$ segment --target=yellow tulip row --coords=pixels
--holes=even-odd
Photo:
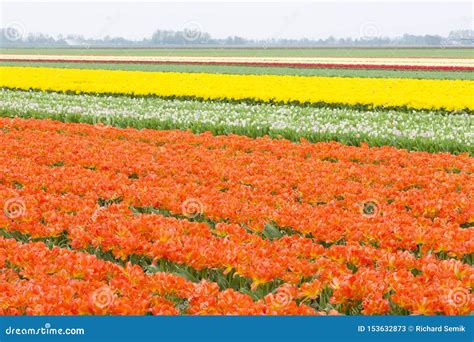
[[[99,70],[53,68],[13,67],[0,67],[0,87],[23,89],[33,89],[59,91],[71,91],[79,93],[102,93],[191,97],[203,98],[207,100],[218,99],[227,99],[238,100],[249,99],[267,102],[325,103],[330,104],[361,105],[369,107],[406,107],[416,109],[465,110],[474,110],[474,80],[447,80],[367,78],[315,77],[268,75],[244,75],[189,73]]]

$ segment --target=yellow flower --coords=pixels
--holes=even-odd
[[[232,99],[236,100],[249,99],[268,102],[270,101],[285,102],[343,104],[388,107],[407,107],[417,109],[474,110],[474,80],[444,80],[424,79],[320,77],[312,76],[248,75],[130,71],[53,68],[0,67],[0,87],[24,89],[32,89],[58,91],[69,91],[77,93],[100,93],[189,97],[208,99]]]

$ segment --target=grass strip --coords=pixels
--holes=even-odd
[[[142,71],[153,72],[174,72],[197,73],[236,74],[279,75],[315,76],[332,77],[355,77],[378,78],[403,78],[426,79],[453,79],[474,80],[474,73],[467,71],[439,71],[417,70],[356,69],[330,68],[309,68],[287,67],[246,66],[228,65],[200,65],[178,64],[154,64],[110,63],[81,63],[59,62],[9,62],[1,61],[0,66],[14,66],[39,67],[89,69]]]

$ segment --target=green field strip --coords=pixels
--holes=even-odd
[[[98,69],[101,70],[127,70],[132,71],[165,72],[202,73],[233,74],[249,74],[313,76],[332,77],[356,77],[379,78],[404,78],[427,79],[453,79],[474,80],[474,72],[470,71],[439,71],[417,70],[363,69],[331,68],[308,68],[286,67],[245,66],[233,65],[210,65],[188,64],[161,64],[119,63],[105,63],[51,62],[0,62],[0,66],[48,67],[53,68]]]

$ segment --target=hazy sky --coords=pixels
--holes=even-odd
[[[356,1],[270,2],[159,2],[91,1],[83,2],[1,1],[1,27],[17,27],[24,34],[39,32],[52,35],[65,34],[80,34],[89,38],[99,38],[108,35],[136,39],[148,37],[157,29],[181,30],[185,28],[207,32],[217,38],[236,35],[248,38],[325,38],[331,35],[338,37],[398,36],[404,33],[447,35],[451,30],[462,29],[473,29],[473,2],[428,1],[416,2],[401,1],[365,2]]]

